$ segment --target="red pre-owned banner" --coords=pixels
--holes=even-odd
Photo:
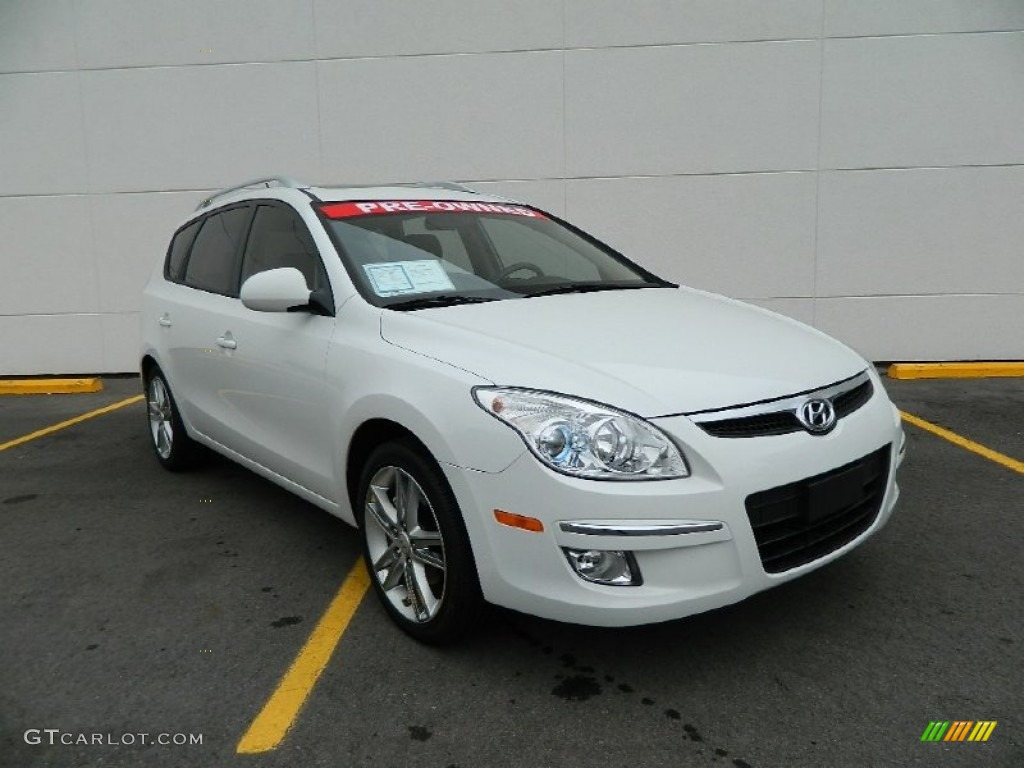
[[[400,200],[396,201],[371,201],[328,203],[319,207],[323,214],[330,219],[339,219],[366,215],[419,212],[426,213],[482,213],[501,214],[540,219],[547,218],[537,211],[522,206],[493,203],[437,200]]]

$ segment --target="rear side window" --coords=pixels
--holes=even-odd
[[[185,283],[191,287],[231,296],[237,295],[236,281],[238,274],[240,248],[251,213],[250,207],[239,207],[209,216],[203,223],[196,237],[186,268]]]
[[[180,230],[173,238],[169,249],[165,269],[165,277],[173,281],[180,282],[183,277],[183,269],[186,257],[201,223],[197,221]]]
[[[275,268],[290,267],[298,269],[304,276],[308,287],[313,291],[329,287],[326,274],[311,235],[302,220],[290,210],[281,206],[260,205],[257,209],[247,246],[242,268],[241,284],[252,275]]]

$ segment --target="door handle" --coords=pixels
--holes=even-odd
[[[165,312],[157,321],[160,326],[165,327],[171,327],[172,323],[170,316]]]
[[[226,333],[225,335],[217,338],[217,344],[221,347],[227,349],[236,349],[237,345],[234,339],[232,338],[230,333]]]

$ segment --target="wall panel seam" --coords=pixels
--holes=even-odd
[[[9,313],[0,313],[0,319],[9,318],[38,318],[61,317],[91,317],[114,316],[134,316],[140,314],[139,310],[109,311],[87,312],[31,312]]]
[[[821,201],[823,110],[825,71],[825,61],[824,44],[827,8],[826,10],[826,0],[821,0],[821,15],[818,45],[819,49],[817,131],[814,214],[814,225],[812,255],[812,291],[814,296],[818,296],[818,266]],[[811,310],[811,324],[816,326],[816,305],[812,301]]]
[[[941,37],[959,35],[1012,35],[1024,33],[1023,29],[976,30],[860,35],[828,35],[823,38],[789,37],[754,39],[734,39],[699,41],[612,44],[597,46],[574,46],[519,48],[497,48],[492,50],[402,53],[395,53],[355,56],[309,57],[211,62],[191,62],[130,65],[126,64],[68,69],[14,69],[0,72],[0,77],[7,75],[52,74],[75,71],[92,72],[170,68],[261,65],[320,62],[385,60],[435,57],[476,56],[499,54],[516,54],[660,48],[678,48],[682,47],[814,42],[820,39],[839,40]]]
[[[798,168],[742,171],[704,172],[681,172],[661,174],[644,174],[608,176],[600,175],[565,175],[541,177],[452,179],[461,183],[471,184],[551,182],[645,180],[733,176],[737,177],[793,174],[824,173],[858,173],[884,171],[953,170],[965,168],[992,169],[1009,168],[1024,168],[1024,163],[971,164],[904,166]],[[103,190],[56,193],[0,193],[0,199],[21,199],[124,195],[177,194],[187,193],[203,195],[215,187],[202,188],[171,188],[136,190]],[[380,182],[371,185],[379,186],[400,185],[408,182]],[[356,180],[353,185],[361,187],[369,186],[364,182]]]

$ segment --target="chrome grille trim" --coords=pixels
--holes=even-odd
[[[814,390],[773,400],[743,406],[695,412],[684,414],[704,430],[716,436],[736,438],[783,434],[805,430],[796,417],[796,410],[811,398],[829,400],[837,409],[837,421],[854,412],[868,401],[873,393],[873,387],[867,370],[848,379]],[[743,429],[744,420],[749,420],[749,428]],[[716,423],[723,431],[716,433]],[[728,421],[729,425],[721,424]]]

